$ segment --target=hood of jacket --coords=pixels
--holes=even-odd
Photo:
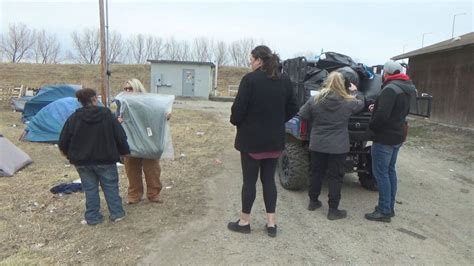
[[[109,114],[109,110],[103,107],[93,106],[89,106],[87,107],[83,107],[76,110],[76,115],[77,113],[78,118],[87,123],[91,124],[98,123],[104,120]]]
[[[326,109],[330,111],[334,111],[339,109],[344,103],[345,99],[344,101],[343,97],[335,93],[331,92],[321,101],[321,105]]]
[[[394,84],[402,89],[404,93],[410,95],[416,91],[416,87],[415,86],[411,80],[392,80],[387,83],[388,84]]]

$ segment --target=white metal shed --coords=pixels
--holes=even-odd
[[[148,60],[151,64],[150,83],[151,87],[150,92],[179,96],[203,98],[208,99],[213,87],[214,81],[214,75],[215,65],[211,62],[176,61],[166,60]]]

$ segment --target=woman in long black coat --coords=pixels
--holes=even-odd
[[[298,110],[290,80],[286,76],[281,74],[279,67],[280,62],[278,55],[274,54],[268,47],[262,45],[254,48],[251,53],[250,64],[253,71],[247,74],[242,78],[236,98],[232,107],[230,122],[237,127],[237,133],[235,141],[235,148],[241,152],[241,160],[243,176],[242,197],[242,208],[239,221],[228,223],[229,230],[244,233],[250,233],[250,213],[256,194],[256,184],[259,172],[263,188],[263,193],[267,216],[267,223],[266,228],[269,236],[276,237],[276,227],[275,214],[277,194],[274,176],[278,159],[285,146],[285,123],[295,115]]]

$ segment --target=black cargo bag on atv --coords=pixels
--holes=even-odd
[[[341,54],[333,52],[328,52],[321,54],[316,66],[321,69],[325,69],[330,72],[335,69],[347,66],[355,66],[356,64],[352,59],[351,57]]]

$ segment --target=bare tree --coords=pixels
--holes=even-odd
[[[178,56],[180,48],[179,47],[179,43],[173,36],[166,41],[165,48],[165,55],[166,59],[171,60],[178,60]]]
[[[131,62],[137,64],[142,64],[146,62],[147,53],[147,49],[145,37],[143,34],[138,34],[131,37],[130,38],[128,42],[128,46],[130,59]]]
[[[157,60],[162,59],[165,55],[166,46],[162,38],[158,37],[149,37],[149,41],[147,43],[151,44],[150,45],[148,48],[149,52],[148,53],[148,58]]]
[[[147,59],[151,59],[151,56],[154,43],[154,36],[147,36],[145,40],[145,53],[144,58],[145,56],[145,62]]]
[[[36,42],[34,46],[33,51],[36,63],[48,64],[53,63],[58,63],[59,61],[60,48],[60,44],[55,34],[47,33],[45,29],[36,32],[35,36]]]
[[[80,63],[93,64],[99,63],[100,59],[100,55],[99,50],[100,46],[99,33],[98,29],[84,29],[81,33],[74,31],[71,36],[73,41],[73,47],[76,53],[73,55],[76,61]]]
[[[165,48],[165,52],[163,58],[167,59],[168,60],[183,61],[187,61],[192,60],[192,49],[189,42],[185,41],[178,41],[172,37],[166,41]]]
[[[230,55],[233,62],[233,65],[243,67],[248,66],[249,58],[249,56],[252,50],[255,46],[257,42],[255,39],[249,38],[245,38],[232,42],[229,49],[229,51]]]
[[[192,60],[191,55],[191,48],[189,42],[185,41],[183,41],[178,44],[178,60],[183,61],[187,61]]]
[[[249,62],[249,57],[253,48],[256,46],[257,41],[255,39],[249,38],[245,38],[247,39],[241,39],[240,41],[242,49],[241,62],[240,66],[248,66]]]
[[[145,45],[145,51],[146,49],[145,55],[145,59],[153,59],[157,60],[162,58],[164,55],[165,49],[165,45],[163,41],[160,37],[151,36],[147,36],[146,38]]]
[[[241,53],[241,48],[238,42],[236,41],[235,41],[231,43],[229,47],[229,51],[232,62],[232,63],[234,66],[238,66],[240,61],[240,56],[242,52]]]
[[[201,62],[205,62],[212,61],[212,57],[213,55],[212,51],[213,41],[203,37],[199,38],[197,38],[193,40],[192,54],[192,58],[194,61]]]
[[[229,49],[232,59],[234,67],[235,66],[242,66],[243,57],[244,51],[243,53],[243,48],[240,43],[239,41],[235,41],[231,43],[230,50]]]
[[[15,63],[19,62],[23,59],[28,57],[34,45],[34,35],[32,31],[28,29],[26,25],[22,24],[10,24],[8,29],[8,33],[4,36],[3,35],[0,43],[0,47],[8,61]]]
[[[216,60],[218,66],[227,65],[228,63],[228,57],[229,53],[228,52],[226,43],[222,41],[219,41],[215,46],[213,50],[214,55],[214,59]]]
[[[117,63],[122,61],[125,55],[125,46],[121,33],[117,32],[118,31],[114,31],[110,34],[109,39],[109,47],[108,54],[109,62],[112,63]]]

